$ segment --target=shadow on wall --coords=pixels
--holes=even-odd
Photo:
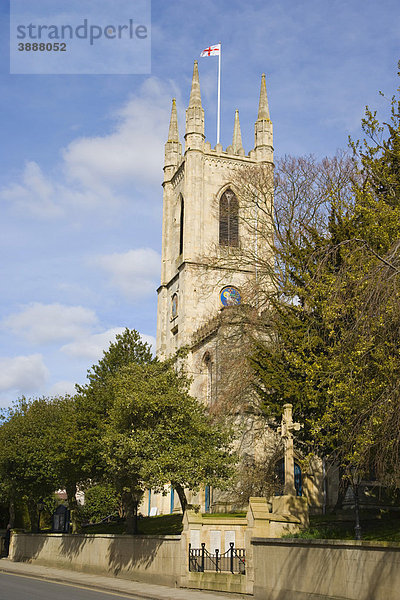
[[[34,560],[40,557],[56,559],[56,555],[73,560],[79,558],[83,558],[93,552],[101,559],[101,551],[104,550],[102,563],[106,557],[112,573],[117,574],[124,568],[139,567],[148,568],[152,563],[160,547],[167,536],[131,536],[67,534],[40,534],[18,533],[13,535],[12,560],[20,562]],[[47,556],[46,548],[47,544],[50,556]]]
[[[27,561],[33,561],[43,565],[64,567],[88,572],[109,574],[126,578],[151,582],[155,580],[161,584],[175,586],[179,583],[181,563],[180,556],[181,536],[136,536],[124,535],[38,534],[16,534],[13,540],[10,557],[14,561],[20,562]]]
[[[111,540],[108,551],[108,561],[111,572],[116,576],[123,570],[139,569],[143,570],[147,570],[152,564],[160,551],[163,544],[163,538],[160,536],[155,537],[137,536],[126,536]]]
[[[73,561],[78,559],[81,563],[93,564],[94,556],[104,564],[113,575],[117,575],[122,571],[127,571],[137,569],[147,570],[152,564],[164,541],[162,536],[108,535],[67,534],[60,537],[60,555]]]
[[[400,586],[400,547],[391,547],[387,545],[370,545],[359,543],[317,540],[280,540],[275,542],[258,540],[255,544],[256,564],[257,574],[254,591],[256,600],[267,597],[273,600],[291,600],[300,596],[327,599],[338,597],[349,600],[399,600],[398,590]]]
[[[59,550],[60,548],[60,555],[72,559],[76,558],[82,554],[84,548],[88,545],[93,545],[96,536],[92,535],[74,534],[61,534],[59,540],[60,538]]]
[[[41,553],[46,543],[47,534],[33,534],[25,533],[21,534],[12,532],[11,537],[9,556],[13,561],[20,562],[27,562],[38,557]]]

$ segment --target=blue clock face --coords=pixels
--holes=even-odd
[[[239,291],[235,287],[231,286],[226,286],[221,290],[220,295],[220,299],[223,306],[231,306],[240,304],[241,300],[241,296]]]

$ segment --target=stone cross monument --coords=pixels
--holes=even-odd
[[[284,404],[284,411],[282,417],[281,425],[278,429],[284,442],[284,463],[285,477],[284,494],[289,495],[296,496],[296,492],[294,480],[294,462],[293,439],[293,431],[299,431],[301,426],[300,423],[294,423],[292,416],[292,404]]]

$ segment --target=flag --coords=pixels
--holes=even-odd
[[[214,56],[218,56],[220,54],[221,44],[217,44],[217,45],[210,46],[202,51],[200,55],[200,57]]]

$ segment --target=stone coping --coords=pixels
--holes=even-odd
[[[181,539],[181,535],[176,535],[172,534],[168,535],[157,535],[153,534],[147,535],[141,534],[137,535],[131,534],[114,534],[98,533],[100,534],[92,533],[73,533],[51,532],[36,533],[16,531],[17,532],[12,531],[12,535],[15,536],[20,535],[37,537],[39,536],[50,537],[69,537],[76,539],[80,537],[91,538],[109,538],[113,539],[118,538],[136,540],[134,539],[146,540],[150,539],[180,541]]]
[[[237,517],[233,518],[225,517],[202,517],[203,520],[201,522],[205,525],[232,525],[247,526],[247,517]],[[190,518],[190,524],[197,524],[201,521],[195,521]]]
[[[325,539],[287,538],[270,538],[254,537],[250,539],[252,545],[274,545],[289,546],[322,547],[353,548],[377,550],[383,551],[386,550],[400,551],[400,542],[373,541],[355,540]]]
[[[264,520],[268,520],[272,522],[293,523],[296,523],[300,524],[301,522],[300,518],[297,517],[293,515],[289,515],[276,513],[267,513]]]

